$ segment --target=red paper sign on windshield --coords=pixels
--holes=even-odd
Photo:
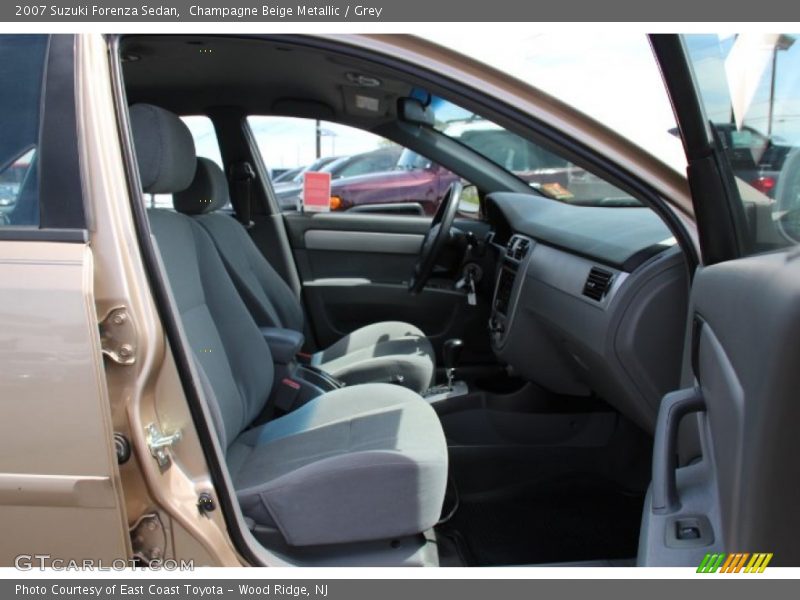
[[[316,212],[326,212],[330,210],[331,183],[331,174],[326,172],[307,172],[304,174],[303,195],[303,207],[305,211]]]

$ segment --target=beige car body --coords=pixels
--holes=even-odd
[[[87,244],[0,241],[0,377],[2,455],[0,467],[0,565],[13,566],[18,555],[49,555],[51,559],[111,561],[135,557],[192,560],[195,565],[240,566],[248,563],[236,549],[221,510],[202,512],[197,508],[199,494],[217,495],[153,298],[135,232],[130,197],[118,117],[125,126],[126,115],[117,115],[114,89],[116,66],[110,59],[108,40],[96,33],[76,36],[79,143],[89,228]],[[412,36],[352,35],[329,38],[421,65],[479,89],[582,140],[659,191],[694,238],[691,203],[686,178],[596,122],[523,83],[472,60]],[[161,468],[148,447],[148,425],[155,423],[162,433],[181,432],[182,438],[168,449],[169,463]],[[112,442],[115,431],[131,440],[132,459],[118,466]],[[251,549],[264,564],[282,564],[252,541]],[[124,361],[103,355],[116,353],[126,344]],[[137,525],[155,523],[152,536]],[[216,445],[211,450],[222,461],[222,450]]]

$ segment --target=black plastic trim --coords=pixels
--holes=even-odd
[[[235,547],[242,557],[252,565],[263,565],[262,561],[253,550],[238,525],[235,501],[226,491],[224,470],[228,467],[221,464],[216,453],[212,449],[215,434],[201,409],[201,394],[198,383],[191,376],[191,358],[181,341],[180,329],[176,316],[170,308],[169,294],[159,266],[160,262],[153,244],[140,184],[137,165],[130,132],[126,124],[127,103],[119,54],[119,35],[109,35],[107,39],[118,127],[128,177],[127,181],[129,194],[132,201],[133,220],[138,244],[146,270],[154,301],[164,328],[193,420],[217,495],[228,532]]]
[[[743,208],[737,197],[735,180],[718,138],[715,134],[700,102],[693,73],[688,61],[685,47],[679,35],[675,34],[650,35],[650,42],[657,60],[675,114],[688,162],[687,172],[698,230],[701,252],[704,263],[709,265],[738,258],[745,253],[747,245],[743,234],[747,230],[746,219]]]
[[[52,34],[50,38],[47,60],[42,119],[40,124],[39,145],[39,187],[40,225],[41,229],[86,229],[86,223],[80,165],[76,108],[75,46],[76,36],[72,34]]]
[[[631,273],[635,271],[640,266],[644,264],[654,257],[669,249],[671,247],[660,244],[654,244],[636,252],[626,260],[624,262],[621,266],[621,270]]]
[[[29,227],[19,226],[4,226],[0,228],[0,241],[32,241],[55,242],[78,243],[84,244],[88,242],[88,231],[85,229],[61,229],[57,228],[41,229],[33,226]]]

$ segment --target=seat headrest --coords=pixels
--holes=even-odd
[[[224,207],[229,201],[229,187],[223,171],[216,163],[207,158],[198,157],[194,178],[188,188],[183,191],[173,195],[173,205],[176,211],[189,215],[196,215],[211,212]]]
[[[194,142],[190,131],[184,122],[176,115],[162,108],[153,105],[140,103],[130,107],[129,112],[131,126],[143,190],[147,193],[158,194],[158,193],[171,194],[185,190],[190,184],[194,175],[196,163],[196,156]]]

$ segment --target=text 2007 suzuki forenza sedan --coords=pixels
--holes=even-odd
[[[0,190],[0,530],[0,564],[87,560],[141,564],[191,560],[197,565],[696,565],[709,552],[772,553],[771,565],[800,565],[800,438],[797,434],[800,342],[800,164],[796,118],[800,48],[793,36],[653,36],[650,40],[674,108],[688,163],[688,179],[602,126],[523,82],[428,42],[408,36],[385,36],[8,35],[0,37]],[[393,143],[455,174],[432,219],[419,210],[421,196],[357,210],[327,211],[326,187],[314,190],[323,211],[281,211],[268,175],[279,140],[270,140],[266,124],[274,117],[318,120],[362,131],[364,153]],[[747,52],[771,55],[756,78],[737,69]],[[783,147],[781,163],[761,169],[773,146]]]

